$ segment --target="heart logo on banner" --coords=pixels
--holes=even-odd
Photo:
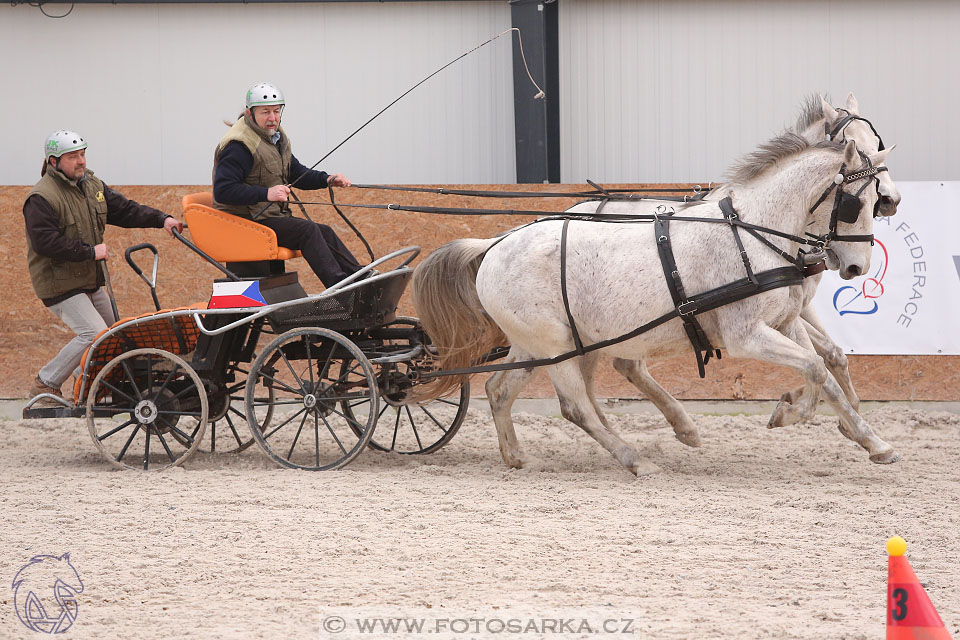
[[[867,278],[863,283],[861,289],[862,293],[865,298],[878,298],[882,296],[884,292],[884,286],[880,281],[873,278]]]
[[[837,289],[833,297],[833,306],[840,316],[851,314],[858,315],[868,315],[876,313],[880,307],[876,300],[884,294],[884,286],[882,282],[887,270],[888,262],[888,253],[886,247],[880,240],[876,240],[876,245],[882,254],[879,267],[873,277],[868,277],[863,280],[859,289],[853,286],[843,286]]]
[[[852,286],[843,286],[835,292],[833,300],[833,305],[840,316],[851,314],[858,315],[868,315],[876,313],[879,307],[876,301],[872,298],[868,298],[863,292]]]

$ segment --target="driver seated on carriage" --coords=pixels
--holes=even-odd
[[[285,99],[280,89],[270,83],[257,83],[247,91],[245,111],[219,143],[214,156],[213,177],[213,205],[216,209],[254,221],[273,230],[280,246],[299,251],[326,288],[360,270],[361,266],[330,226],[293,217],[289,205],[292,182],[305,189],[322,189],[330,186],[349,187],[351,182],[340,173],[333,174],[304,167],[293,154],[290,139],[280,125]]]

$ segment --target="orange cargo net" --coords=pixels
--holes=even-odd
[[[74,388],[74,397],[77,405],[84,401],[79,396],[84,376],[91,382],[109,361],[121,354],[135,349],[152,348],[164,350],[181,356],[194,350],[200,331],[192,315],[183,315],[161,318],[156,318],[158,314],[179,311],[206,309],[207,303],[198,303],[190,306],[153,312],[121,320],[99,334],[97,338],[119,326],[124,326],[97,345],[94,354],[89,347],[84,353],[81,362],[82,371],[89,359],[89,368],[84,370],[84,375],[77,378]]]

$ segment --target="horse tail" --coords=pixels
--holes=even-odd
[[[416,269],[412,278],[411,291],[412,300],[423,327],[438,352],[437,365],[440,370],[460,369],[475,364],[480,357],[496,347],[507,344],[505,335],[484,310],[477,294],[476,277],[486,251],[495,243],[497,239],[461,239],[446,244],[431,253]],[[436,381],[416,387],[414,395],[418,401],[433,399],[444,395],[465,382],[470,375],[440,377]]]

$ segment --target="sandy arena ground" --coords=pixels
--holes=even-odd
[[[596,633],[582,637],[693,638],[881,638],[885,632],[886,537],[898,533],[909,541],[908,557],[950,632],[960,638],[960,414],[889,407],[865,412],[866,419],[904,455],[900,464],[880,467],[838,433],[832,416],[773,432],[765,428],[767,416],[695,415],[705,446],[693,450],[678,443],[661,417],[648,415],[611,416],[615,428],[662,467],[661,474],[635,479],[576,427],[557,417],[518,413],[517,430],[529,463],[522,471],[502,465],[490,416],[476,407],[448,448],[427,457],[407,457],[368,451],[341,472],[307,473],[280,469],[255,448],[241,454],[198,454],[182,468],[152,474],[115,470],[99,457],[81,420],[31,421],[2,420],[0,554],[6,586],[0,602],[0,638],[37,637],[16,618],[11,580],[32,555],[68,553],[84,584],[76,623],[63,638],[168,638],[542,637],[535,633],[383,634],[330,633],[321,630],[322,612],[453,612],[508,616],[510,611],[596,620],[597,610],[631,622],[631,635]]]

